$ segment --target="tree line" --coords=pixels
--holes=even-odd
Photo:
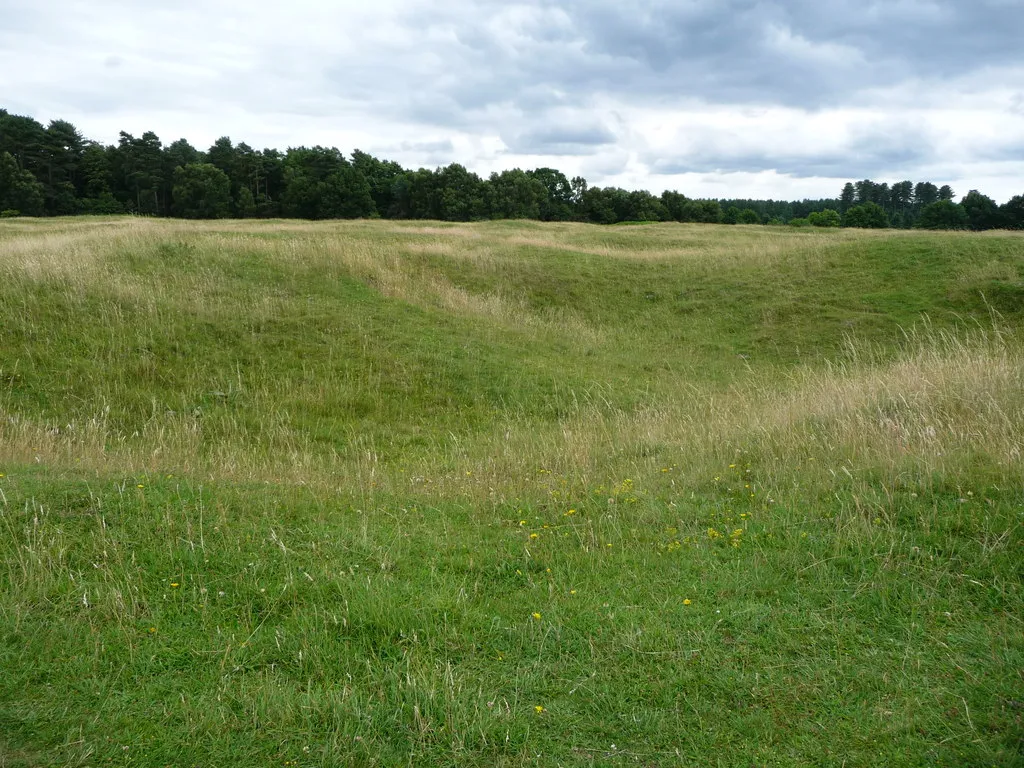
[[[165,146],[153,131],[137,137],[122,131],[115,146],[88,140],[68,121],[54,120],[45,126],[34,119],[0,110],[0,215],[48,216],[123,213],[190,218],[382,218],[463,221],[513,218],[610,224],[635,221],[663,221],[806,226],[913,227],[956,229],[1024,228],[1024,196],[1017,196],[1002,206],[973,189],[957,204],[952,189],[925,182],[876,183],[870,180],[847,183],[838,198],[800,201],[692,199],[674,190],[655,195],[648,191],[591,186],[581,177],[568,178],[557,169],[507,170],[484,178],[455,163],[440,168],[411,170],[356,149],[351,155],[322,146],[258,150],[224,136],[203,152],[182,138]]]

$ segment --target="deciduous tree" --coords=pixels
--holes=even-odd
[[[920,228],[931,229],[956,230],[967,229],[969,225],[968,215],[962,206],[947,200],[940,200],[923,207],[915,225]]]
[[[1024,195],[1019,195],[1012,198],[1000,208],[1004,224],[1008,229],[1024,229]]]
[[[970,190],[960,203],[967,215],[970,228],[977,231],[1002,227],[1002,217],[998,206],[993,199],[975,190]]]

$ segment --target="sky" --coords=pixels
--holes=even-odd
[[[322,144],[350,152],[357,148],[413,168],[460,163],[483,175],[509,168],[553,167],[597,185],[653,190],[675,189],[691,197],[796,199],[838,196],[844,182],[860,179],[949,182],[959,196],[975,188],[1002,202],[1024,189],[1024,0],[504,0],[374,0],[370,2],[288,0],[0,0],[0,107],[41,120],[67,119],[88,138],[115,144],[119,133],[155,131],[166,144],[183,137],[202,150],[222,135],[258,148]]]

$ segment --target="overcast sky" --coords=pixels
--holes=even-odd
[[[951,183],[960,196],[975,187],[1002,202],[1024,190],[1024,0],[505,0],[376,0],[364,2],[296,0],[0,0],[0,107],[41,120],[69,119],[88,137],[113,144],[119,132],[155,131],[166,144],[182,136],[203,150],[222,134],[259,148],[320,144],[362,150],[414,167],[461,163],[482,174],[506,168],[552,166],[596,184],[683,192],[693,197],[837,197],[843,182],[863,178]]]

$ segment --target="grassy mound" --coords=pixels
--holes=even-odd
[[[125,765],[610,765],[1017,765],[1024,757],[1021,720],[1024,389],[1024,236],[681,225],[610,228],[511,221],[457,226],[434,223],[179,222],[117,218],[0,224],[0,726],[0,764]]]

